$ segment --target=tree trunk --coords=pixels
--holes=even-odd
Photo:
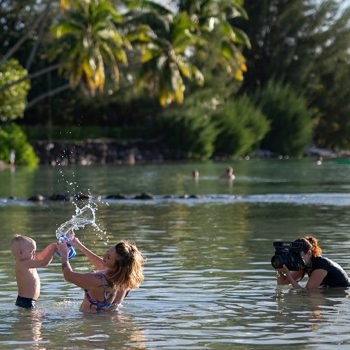
[[[29,80],[36,77],[40,76],[56,69],[59,68],[60,64],[56,64],[42,69],[34,73],[29,74],[24,77],[14,81],[6,84],[0,87],[0,93],[3,91],[8,89],[15,85],[16,85],[24,81]]]
[[[46,15],[50,8],[51,2],[50,0],[46,5],[45,9],[42,14],[38,17],[34,23],[29,29],[24,36],[19,39],[16,43],[0,60],[0,65],[1,65],[7,61],[21,46],[27,39],[32,33]]]
[[[39,31],[37,40],[35,42],[31,51],[25,67],[28,72],[30,69],[30,67],[34,59],[36,53],[41,41],[45,27],[46,24],[48,19],[50,10],[51,2],[49,2],[46,7],[41,25]]]
[[[59,87],[53,90],[47,92],[35,98],[28,103],[27,104],[26,109],[28,109],[32,107],[37,103],[46,98],[49,97],[53,96],[61,92],[70,88],[70,84],[66,84],[64,85]]]

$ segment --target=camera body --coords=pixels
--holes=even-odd
[[[302,244],[301,242],[290,242],[276,241],[272,243],[275,248],[275,255],[271,259],[271,264],[274,269],[282,268],[284,264],[289,270],[294,271],[298,271],[304,268],[305,266],[303,259],[301,258]]]

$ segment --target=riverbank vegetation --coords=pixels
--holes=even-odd
[[[10,150],[17,147],[18,159],[28,159],[28,163],[36,164],[37,160],[32,150],[23,157],[21,149],[3,136],[10,131],[26,135],[30,143],[39,140],[65,140],[108,139],[128,142],[135,139],[156,140],[160,146],[177,149],[193,159],[254,155],[258,149],[265,149],[279,155],[302,156],[306,148],[312,145],[337,150],[350,148],[350,89],[347,77],[350,70],[350,29],[349,25],[350,11],[341,1],[285,0],[180,0],[172,2],[143,0],[43,0],[1,0],[0,5],[1,24],[0,39],[3,44],[0,50],[0,138],[1,147],[0,160],[7,161]],[[27,150],[31,149],[30,144],[21,136]],[[8,125],[15,120],[18,126]]]

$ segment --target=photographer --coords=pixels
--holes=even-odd
[[[295,288],[302,288],[298,282],[304,277],[305,273],[310,277],[305,287],[307,289],[326,287],[350,287],[350,280],[347,274],[340,265],[329,259],[321,256],[322,251],[318,244],[318,242],[316,238],[312,236],[307,236],[296,240],[292,244],[297,245],[304,266],[298,271],[290,271],[285,264],[280,268],[276,269],[277,284],[280,285],[291,284]]]

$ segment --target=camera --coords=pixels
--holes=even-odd
[[[274,269],[282,268],[284,264],[289,270],[294,271],[299,271],[305,267],[304,262],[300,255],[303,246],[301,242],[288,242],[276,241],[272,243],[275,248],[275,255],[271,259],[271,264]]]

